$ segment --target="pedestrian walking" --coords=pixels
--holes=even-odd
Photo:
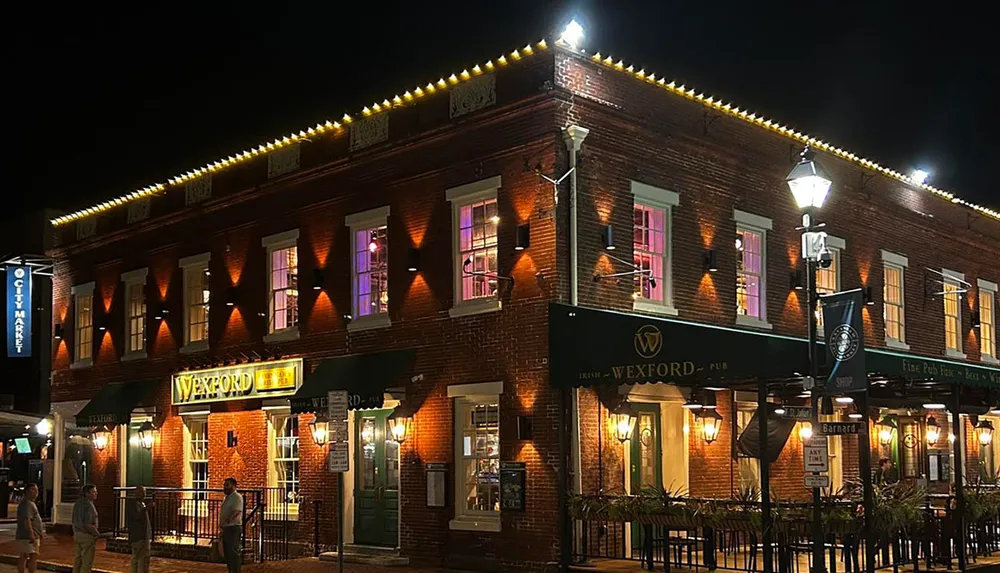
[[[17,565],[18,573],[35,573],[41,538],[44,537],[44,527],[36,503],[39,493],[37,484],[30,483],[25,486],[24,496],[18,506],[15,539],[19,555]]]
[[[222,542],[225,561],[227,565],[228,573],[241,573],[242,524],[244,505],[243,497],[237,490],[237,482],[235,478],[229,477],[224,482],[224,490],[226,497],[222,505],[219,518],[220,528],[220,538]]]
[[[96,485],[85,485],[82,489],[81,495],[74,504],[72,516],[72,522],[74,541],[74,556],[73,573],[91,573],[96,550],[96,542],[100,535],[98,528],[98,514],[94,502],[98,496]]]
[[[145,487],[140,485],[135,488],[135,498],[129,502],[127,514],[129,518],[128,537],[132,552],[131,567],[131,573],[149,573],[150,555],[152,536],[152,530],[149,512],[153,506],[153,501],[147,503]]]

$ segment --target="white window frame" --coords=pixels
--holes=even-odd
[[[196,489],[194,483],[194,463],[204,463],[207,472],[211,469],[208,460],[210,440],[205,443],[206,458],[204,462],[196,462],[191,454],[193,435],[190,426],[194,423],[205,424],[205,437],[208,438],[210,410],[203,405],[183,405],[178,408],[182,421],[183,443],[183,487],[189,489]],[[203,497],[196,492],[189,492],[184,495],[184,499],[199,500],[183,504],[180,509],[181,515],[194,516],[196,507],[199,516],[204,517],[208,515],[207,492]],[[206,492],[211,489],[211,474],[207,473]]]
[[[147,340],[148,332],[146,331],[148,310],[145,299],[145,290],[148,273],[148,268],[142,268],[121,274],[121,281],[124,286],[124,350],[122,361],[142,359],[147,358]],[[136,350],[131,349],[132,335],[132,302],[130,298],[134,288],[139,288],[142,301],[142,327],[141,348]]]
[[[274,302],[272,282],[273,261],[272,252],[289,248],[296,248],[296,262],[299,258],[298,247],[299,229],[293,229],[284,232],[262,238],[261,243],[266,252],[267,264],[267,316],[268,334],[263,337],[264,342],[279,342],[299,339],[300,333],[298,324],[278,330],[273,330],[274,320]],[[300,302],[301,292],[300,290],[295,304]],[[301,314],[297,314],[298,315],[301,321]]]
[[[448,314],[452,317],[468,316],[501,310],[502,304],[499,295],[500,287],[496,297],[484,297],[467,301],[463,300],[462,281],[464,274],[461,258],[460,227],[460,215],[462,207],[474,203],[492,199],[497,200],[498,189],[502,186],[502,177],[498,175],[493,177],[470,183],[446,190],[446,199],[452,206],[452,244],[453,286],[453,305]],[[499,229],[497,251],[499,260],[501,251],[499,247]]]
[[[942,307],[944,319],[945,353],[947,357],[966,360],[967,356],[963,351],[963,328],[962,311],[963,299],[961,291],[965,280],[965,275],[956,271],[942,268],[943,280],[943,291],[950,287],[955,289],[957,316],[950,316],[947,312],[947,302],[948,294],[942,294]],[[956,342],[957,348],[949,348],[947,340],[947,324],[950,319],[956,320]]]
[[[180,353],[193,353],[207,351],[209,347],[209,339],[211,335],[211,323],[210,312],[212,301],[210,278],[208,283],[210,294],[208,322],[206,324],[206,336],[204,340],[190,341],[190,311],[192,303],[190,295],[189,280],[189,274],[194,268],[203,273],[203,269],[210,269],[211,253],[204,253],[180,259],[179,266],[182,272],[183,304],[184,308],[182,315],[183,322],[182,329],[184,343],[180,349]]]
[[[734,209],[733,218],[736,223],[736,232],[745,231],[761,234],[761,261],[760,284],[760,317],[753,317],[736,313],[736,325],[769,330],[773,329],[773,325],[767,321],[768,314],[767,309],[768,283],[767,272],[768,268],[767,261],[767,232],[773,230],[773,223],[771,219],[750,213]],[[735,293],[735,279],[733,292]]]
[[[633,208],[637,204],[647,207],[664,211],[664,245],[663,262],[664,276],[663,280],[664,298],[662,302],[639,298],[633,300],[633,310],[638,312],[676,316],[678,312],[674,304],[672,257],[673,242],[672,237],[673,226],[672,217],[673,208],[679,206],[680,200],[678,193],[635,181],[631,181],[631,190],[633,197]]]
[[[455,414],[453,418],[453,440],[455,461],[453,491],[455,512],[454,517],[449,523],[449,530],[501,532],[500,512],[470,512],[464,509],[465,502],[464,493],[465,489],[464,472],[462,467],[464,430],[459,424],[458,408],[472,406],[484,402],[498,403],[503,392],[503,382],[488,382],[448,386],[448,398],[452,400]]]
[[[997,327],[996,322],[997,314],[996,310],[997,300],[997,294],[1000,290],[997,283],[982,279],[977,279],[978,295],[977,307],[979,308],[980,316],[980,331],[979,335],[980,345],[980,356],[982,362],[995,365],[1000,364],[1000,359],[998,359],[997,337]],[[992,349],[990,354],[982,353],[982,333],[984,327],[989,328],[991,332]],[[982,299],[988,296],[991,300],[991,306],[989,314],[989,321],[985,320],[986,316],[982,309]]]
[[[885,335],[885,343],[886,347],[901,350],[909,350],[910,346],[905,342],[906,338],[905,291],[905,271],[908,267],[908,257],[885,250],[881,250],[881,255],[883,263],[883,328]],[[885,314],[884,307],[886,303],[884,294],[885,290],[885,268],[891,268],[898,269],[900,273],[900,331],[903,336],[899,339],[890,337],[885,326]]]
[[[386,312],[380,312],[362,316],[358,307],[358,302],[357,233],[363,230],[385,226],[387,230],[387,244],[388,242],[388,218],[390,214],[390,207],[386,205],[381,207],[350,215],[345,218],[345,224],[350,230],[351,264],[351,278],[352,320],[347,327],[348,332],[354,332],[389,327],[391,323],[389,316],[389,310],[392,302],[391,298]],[[388,280],[386,287],[389,291]],[[388,258],[386,262],[388,272]]]
[[[832,263],[831,267],[834,273],[834,292],[840,292],[842,288],[842,253],[846,248],[846,240],[842,238],[834,236],[827,236],[827,246],[831,254],[832,259]],[[822,334],[823,323],[822,320],[822,304],[817,304],[817,327]],[[826,269],[817,268],[817,291],[818,289],[818,279],[820,273],[830,271]],[[824,293],[817,293],[821,295]]]
[[[90,282],[71,287],[71,296],[73,300],[73,361],[70,369],[84,368],[92,366],[95,349],[94,320],[96,308],[94,298],[95,282]],[[79,301],[81,297],[90,297],[90,324],[80,328],[80,310]],[[80,358],[80,334],[82,330],[87,328],[91,329],[90,350],[89,355],[85,358]]]
[[[298,494],[302,498],[302,470],[303,466],[302,451],[302,440],[300,415],[291,413],[290,408],[285,401],[282,406],[274,406],[266,401],[264,407],[267,413],[267,487],[278,488],[278,472],[276,464],[278,463],[277,450],[278,429],[275,419],[295,418],[297,424],[298,458],[282,458],[283,461],[294,460],[298,462],[298,472],[297,476]],[[269,504],[266,513],[266,519],[279,520],[286,518],[290,521],[297,521],[299,516],[300,501],[293,502],[283,501],[280,506],[287,506],[287,511],[276,504]]]

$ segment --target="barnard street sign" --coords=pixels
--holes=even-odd
[[[820,435],[855,435],[860,433],[862,428],[862,422],[821,422],[820,427]]]

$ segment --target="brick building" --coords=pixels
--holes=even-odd
[[[871,305],[864,308],[864,341],[882,366],[872,372],[883,380],[907,380],[904,364],[948,368],[940,387],[968,384],[976,405],[997,405],[988,388],[1000,388],[995,334],[1000,228],[998,215],[773,122],[606,58],[541,42],[366,107],[360,113],[298,132],[83,211],[57,218],[53,316],[61,338],[54,352],[52,394],[60,500],[64,512],[81,482],[98,483],[102,513],[113,516],[117,488],[139,484],[195,490],[216,488],[232,474],[246,491],[262,491],[265,523],[285,526],[294,542],[309,546],[317,522],[319,545],[332,547],[340,527],[348,543],[395,548],[411,561],[477,568],[546,568],[564,558],[564,494],[657,485],[705,496],[727,496],[759,479],[759,463],[736,452],[733,441],[752,420],[758,398],[729,383],[736,380],[797,377],[803,370],[806,312],[793,275],[799,264],[799,217],[783,179],[805,143],[814,147],[835,184],[822,218],[827,221],[834,266],[821,273],[821,290],[869,289]],[[685,348],[685,338],[709,341],[730,374],[717,387],[682,364],[615,384],[589,382],[574,362],[616,367],[616,344],[632,354],[637,323],[680,334],[659,340],[666,353]],[[336,479],[326,468],[326,450],[312,441],[310,425],[330,389],[347,389],[352,399],[343,521],[336,519]],[[785,498],[803,497],[801,435],[795,431],[771,467],[771,485]],[[171,533],[183,538],[208,494],[175,491]],[[615,440],[605,420],[624,396],[637,410],[636,431],[623,442]],[[834,483],[857,474],[857,443],[833,446]],[[411,434],[402,444],[386,439],[392,409],[412,415]],[[706,417],[685,406],[715,404],[723,428],[710,443],[703,439]],[[900,400],[900,436],[923,433],[924,417]],[[500,490],[501,461],[515,477],[523,467],[523,499]],[[906,472],[926,473],[929,452],[919,457],[891,444]],[[792,360],[727,352],[746,344],[781,347]],[[950,291],[938,297],[926,285],[944,283]],[[968,457],[979,460],[978,441],[969,439]]]

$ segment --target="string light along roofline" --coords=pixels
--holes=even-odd
[[[589,56],[558,41],[556,44],[606,67],[690,100],[696,101],[708,108],[742,120],[753,125],[781,134],[788,138],[816,149],[822,150],[863,167],[933,194],[952,203],[964,206],[996,220],[1000,220],[1000,212],[962,199],[949,192],[925,183],[918,170],[908,176],[841,148],[785,126],[775,121],[740,108],[734,104],[682,85],[678,85],[673,81],[668,82],[663,78],[657,78],[655,73],[648,73],[643,69],[635,70],[634,66],[627,64],[621,59],[616,60],[609,55],[605,56],[599,52]]]
[[[359,116],[366,118],[421,100],[439,91],[443,91],[487,73],[500,69],[548,49],[547,41],[543,39],[533,45],[528,44],[496,58],[430,82],[425,85],[418,85],[392,97],[365,106],[354,116],[346,113],[337,121],[330,120],[242,151],[170,178],[164,183],[156,183],[121,196],[50,220],[52,226],[60,226],[164,191],[169,187],[175,187],[207,174],[211,174],[268,153],[320,135],[328,134],[339,135]]]
[[[964,206],[999,221],[1000,212],[965,200],[913,177],[885,167],[875,162],[751,112],[723,100],[666,80],[642,69],[635,70],[633,66],[599,53],[588,56],[581,50],[557,40],[556,45],[609,68],[674,94],[700,103],[708,108],[782,135],[794,141],[825,151],[870,170],[931,193],[952,203]],[[339,135],[357,117],[346,113],[337,121],[329,120],[306,129],[264,143],[170,178],[164,183],[156,183],[121,196],[50,220],[55,227],[165,191],[168,186],[175,187],[207,174],[213,173],[318,135],[328,134]],[[362,108],[359,113],[365,118],[403,106],[510,64],[548,49],[547,41],[543,38],[533,46],[529,44],[481,65],[477,64],[458,73],[412,89]]]

